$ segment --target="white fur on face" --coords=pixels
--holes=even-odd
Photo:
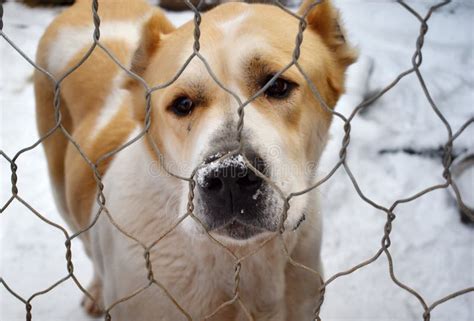
[[[246,20],[249,16],[249,11],[245,11],[240,14],[228,20],[221,21],[219,24],[219,27],[222,33],[228,36],[233,36],[243,24],[245,24]]]

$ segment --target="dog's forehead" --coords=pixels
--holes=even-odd
[[[257,58],[261,57],[282,67],[290,61],[294,50],[295,36],[298,30],[298,20],[276,6],[238,3],[229,3],[219,6],[213,10],[203,15],[200,26],[199,47],[199,52],[214,72],[220,76],[232,78],[244,67],[248,66]],[[188,65],[186,62],[192,54],[196,38],[194,21],[190,21],[165,39],[161,54],[168,57],[173,57],[172,62],[179,71],[180,66],[187,65],[182,75],[204,75],[208,73],[204,64],[196,56]],[[168,65],[171,68],[169,59],[165,59]],[[225,69],[224,75],[220,72]]]
[[[298,28],[298,20],[284,12],[281,8],[271,5],[236,3],[227,3],[216,8],[203,16],[201,27],[202,29],[203,41],[215,41],[217,37],[221,42],[225,43],[225,47],[233,47],[237,48],[247,40],[254,38],[258,39],[262,44],[273,45],[278,45],[278,43],[293,40]],[[229,46],[229,42],[233,44]],[[289,35],[294,37],[287,37]]]

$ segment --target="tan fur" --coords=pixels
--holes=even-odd
[[[118,137],[114,135],[106,136],[99,135],[97,141],[90,141],[90,131],[108,93],[111,89],[113,77],[118,74],[119,68],[104,52],[97,48],[78,70],[67,77],[61,85],[61,103],[62,125],[71,134],[73,138],[83,149],[87,157],[94,163],[101,155],[120,146],[130,131],[130,127],[123,123],[134,121],[127,116],[109,125],[115,131],[121,132]],[[60,196],[59,201],[61,210],[68,220],[74,222],[74,229],[84,229],[88,225],[92,200],[96,186],[92,171],[74,147],[58,129],[55,133],[43,143],[48,158],[50,174],[54,188]],[[38,46],[37,62],[41,67],[46,67],[46,55],[50,52],[47,48],[54,39],[58,31],[65,27],[91,25],[91,8],[90,1],[83,0],[77,2],[74,6],[57,17],[47,29]],[[38,127],[40,135],[44,135],[47,131],[55,126],[53,108],[54,90],[53,85],[43,73],[36,71],[35,76],[35,86]],[[120,20],[126,18],[142,16],[152,9],[143,1],[117,1],[108,0],[100,2],[107,8],[101,15],[102,22],[114,19]],[[130,62],[134,48],[127,48],[126,44],[118,42],[105,42],[104,45],[109,48],[120,61],[126,64]],[[75,66],[91,46],[87,46],[77,53],[62,73]],[[102,147],[95,150],[93,146]],[[62,74],[54,75],[59,78]],[[105,172],[104,165],[101,172]],[[69,109],[69,105],[75,106]]]
[[[279,8],[263,5],[252,5],[252,12],[244,4],[226,4],[204,14],[201,29],[201,53],[210,63],[218,79],[239,93],[244,101],[259,89],[254,80],[271,70],[278,71],[291,61],[298,22]],[[87,61],[61,83],[61,105],[62,125],[92,163],[124,144],[135,129],[142,129],[145,118],[145,103],[144,90],[140,83],[124,75],[120,69],[100,48],[96,48]],[[191,152],[198,143],[198,134],[205,131],[212,123],[235,113],[237,103],[215,83],[201,63],[195,59],[175,83],[152,94],[151,129],[144,139],[149,159],[160,162],[150,146],[152,140],[168,160],[178,163],[194,157]],[[172,78],[192,52],[194,23],[190,22],[176,30],[160,11],[149,6],[146,1],[102,0],[99,8],[102,24],[124,21],[142,21],[142,35],[138,45],[133,47],[127,39],[101,39],[101,43],[110,50],[119,61],[144,79],[150,87],[164,84]],[[185,233],[178,229],[161,241],[153,253],[153,266],[162,282],[193,316],[203,317],[204,310],[210,312],[231,297],[234,262],[213,244],[199,241],[194,244],[183,244]],[[242,265],[241,299],[256,321],[300,321],[317,301],[320,282],[317,276],[289,264],[277,238]],[[297,94],[289,101],[270,101],[264,97],[258,98],[250,107],[270,123],[275,131],[285,134],[281,144],[290,160],[299,166],[308,161],[317,161],[324,145],[332,115],[314,96],[294,65],[283,76],[298,84]],[[299,63],[314,83],[329,107],[333,108],[344,89],[344,71],[355,59],[355,54],[342,35],[337,13],[328,0],[310,11]],[[58,129],[44,143],[52,184],[59,210],[74,232],[87,228],[98,209],[95,200],[97,186],[93,171],[71,142]],[[128,174],[112,166],[118,155],[102,160],[97,169],[106,186],[106,195],[119,187],[129,199],[131,208],[140,208],[151,215],[135,213],[121,214],[128,206],[107,203],[118,224],[148,245],[172,226],[178,214],[165,212],[177,206],[178,200],[166,197],[172,189],[187,188],[170,178],[164,178],[176,187],[157,186],[143,204],[133,204],[135,195],[134,182],[116,180],[114,175]],[[144,271],[137,271],[117,263],[116,269],[124,269],[126,278],[119,281],[100,261],[102,256],[117,255],[115,248],[129,243],[117,236],[109,250],[98,249],[97,239],[109,237],[109,224],[103,216],[90,233],[82,235],[88,255],[92,255],[97,271],[92,291],[99,294],[104,284],[104,295],[97,302],[129,294],[143,281]],[[294,260],[322,273],[319,257],[320,236],[318,211],[311,208],[306,222],[297,232],[285,233],[285,242]],[[38,48],[37,63],[47,69],[51,54],[50,49],[62,30],[91,26],[91,0],[81,0],[57,17],[45,32]],[[38,71],[35,75],[35,87],[38,129],[42,136],[56,125],[53,106],[54,92],[53,83]],[[154,320],[176,320],[176,308],[164,298],[159,302],[149,302],[150,298],[159,297],[160,291],[151,288],[137,297],[116,307],[114,316],[122,319],[135,312],[162,306],[162,316],[153,316]],[[200,103],[191,116],[181,119],[170,113],[168,107],[175,97],[184,93]],[[227,39],[256,33],[263,45],[250,47],[250,52],[234,46]],[[223,310],[211,320],[241,321],[246,319],[240,306],[236,304]],[[213,292],[194,294],[203,278],[202,271],[212,266],[214,274],[224,279],[206,283]],[[122,85],[127,91],[109,119],[104,114],[108,100]],[[142,266],[140,249],[129,244],[119,258]],[[89,48],[92,41],[73,55],[61,72],[55,72],[56,78],[78,63]],[[231,246],[239,257],[252,251],[250,245]],[[237,64],[250,58],[254,48],[260,50],[259,55],[245,66]],[[125,159],[132,158],[140,147],[131,147]],[[90,302],[86,302],[87,311],[93,313],[98,311]],[[246,19],[244,24],[231,22],[240,15]],[[311,1],[305,1],[299,13],[304,13]],[[98,119],[106,119],[107,123],[98,128]],[[225,33],[218,29],[230,20]],[[138,182],[152,179],[144,177],[134,177]],[[274,276],[270,270],[262,274],[261,268],[274,269]],[[230,61],[224,60],[234,55],[243,54]],[[117,293],[111,292],[111,284],[117,289]],[[239,83],[234,79],[248,79]],[[194,254],[196,261],[189,261]]]

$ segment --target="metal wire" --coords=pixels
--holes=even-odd
[[[99,0],[92,0],[91,10],[94,27],[91,46],[77,64],[61,76],[56,77],[38,65],[23,52],[3,31],[3,6],[0,2],[0,36],[20,55],[39,72],[45,75],[54,84],[54,106],[55,126],[31,145],[18,151],[12,158],[0,150],[0,155],[10,164],[11,176],[11,196],[0,209],[0,213],[4,213],[11,204],[16,201],[24,206],[42,221],[63,233],[65,238],[65,250],[66,272],[65,276],[43,290],[36,292],[26,299],[20,295],[0,276],[0,283],[8,292],[25,306],[27,321],[32,320],[33,299],[47,294],[61,284],[71,279],[82,293],[94,302],[97,300],[85,288],[76,277],[73,264],[72,241],[93,227],[103,214],[117,231],[141,247],[146,268],[148,284],[139,288],[105,308],[105,320],[112,320],[111,311],[118,305],[140,294],[152,286],[159,288],[182,315],[188,320],[193,320],[189,313],[179,304],[179,298],[175,298],[168,290],[154,275],[150,251],[165,238],[187,218],[192,218],[201,226],[210,240],[222,248],[234,262],[234,287],[232,297],[207,315],[203,320],[208,320],[227,306],[238,304],[249,320],[255,320],[242,300],[240,290],[240,278],[242,263],[257,253],[270,242],[277,239],[281,241],[289,263],[297,268],[311,272],[321,280],[321,285],[314,309],[313,320],[321,320],[320,314],[327,287],[336,280],[349,275],[376,261],[384,254],[388,261],[389,274],[394,284],[415,297],[423,308],[422,320],[429,321],[433,310],[448,301],[474,291],[474,287],[469,287],[447,295],[430,304],[415,290],[398,279],[394,271],[394,263],[390,250],[391,241],[390,237],[396,216],[395,210],[399,204],[410,202],[438,189],[452,189],[456,195],[458,204],[462,209],[465,205],[450,172],[453,145],[465,129],[474,123],[474,118],[469,118],[454,135],[451,126],[437,106],[426,85],[420,67],[423,60],[422,51],[425,37],[428,31],[428,22],[434,12],[451,1],[444,1],[432,6],[424,17],[403,0],[396,1],[419,21],[420,29],[412,59],[412,68],[402,72],[379,92],[356,106],[350,116],[346,117],[330,108],[323,99],[315,85],[298,62],[303,41],[303,33],[307,25],[305,18],[311,10],[325,0],[314,1],[302,16],[298,16],[277,1],[272,2],[299,22],[299,29],[295,37],[295,46],[292,57],[286,66],[272,77],[265,86],[247,100],[243,101],[217,77],[212,68],[200,51],[201,47],[200,41],[202,16],[198,8],[202,5],[202,0],[195,6],[188,0],[183,1],[194,14],[194,35],[193,52],[182,66],[170,80],[160,85],[149,87],[145,80],[122,64],[107,47],[100,42],[100,29]],[[273,188],[280,196],[284,203],[279,230],[261,243],[251,252],[241,258],[206,231],[204,225],[194,213],[194,191],[196,184],[194,177],[198,169],[194,169],[190,177],[182,177],[170,171],[164,162],[164,168],[169,174],[177,178],[188,182],[189,187],[187,212],[180,216],[172,227],[150,244],[144,244],[135,236],[128,233],[124,228],[117,224],[107,208],[102,177],[98,170],[99,164],[112,157],[145,136],[151,140],[153,149],[160,160],[166,161],[149,133],[151,122],[151,93],[172,85],[195,58],[201,62],[210,76],[221,89],[230,95],[238,106],[238,123],[236,137],[239,147],[221,158],[222,160],[242,152],[242,133],[245,126],[245,107],[262,95],[275,80],[291,67],[295,67],[306,81],[314,96],[327,111],[342,121],[344,132],[338,160],[328,174],[313,185],[301,191],[295,191],[287,195],[263,173],[261,173],[244,157],[246,165]],[[365,195],[353,174],[347,161],[347,156],[351,135],[351,122],[360,111],[377,100],[397,85],[400,80],[410,74],[415,74],[419,82],[421,90],[447,133],[447,139],[443,149],[443,164],[442,183],[428,187],[408,197],[397,200],[389,207],[378,204]],[[380,248],[369,258],[347,270],[339,272],[325,280],[317,271],[294,260],[283,242],[284,226],[291,200],[307,193],[327,182],[340,168],[344,170],[361,199],[386,215],[386,221],[383,229]],[[94,50],[102,50],[118,67],[135,80],[143,87],[145,99],[145,118],[143,130],[132,139],[116,149],[107,153],[94,162],[88,156],[62,124],[61,103],[61,83],[88,60]],[[99,208],[89,226],[71,235],[67,231],[64,227],[49,220],[21,197],[18,187],[17,162],[22,155],[35,148],[56,131],[60,131],[75,148],[90,168],[97,185],[97,195],[96,202]],[[468,214],[470,219],[474,220],[473,214]]]

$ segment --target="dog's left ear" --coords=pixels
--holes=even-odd
[[[337,61],[342,67],[346,67],[355,62],[357,58],[357,53],[347,42],[340,24],[339,14],[332,4],[332,0],[305,0],[301,6],[298,12],[300,16],[307,14],[306,19],[308,26],[307,28],[312,31],[317,33],[322,39],[326,45],[332,52]]]
[[[156,10],[149,19],[143,26],[142,33],[139,46],[136,51],[132,60],[131,71],[140,76],[142,76],[152,57],[158,49],[163,36],[175,30],[175,28],[169,20],[165,16],[161,10],[157,9]]]

